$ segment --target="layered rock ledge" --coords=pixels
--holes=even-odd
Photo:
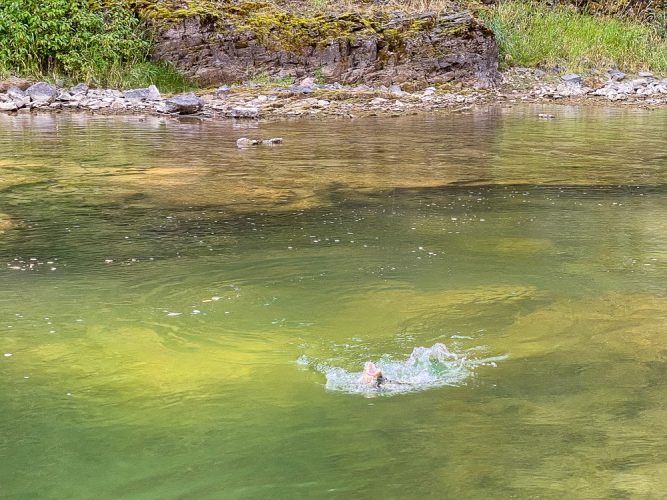
[[[261,75],[300,78],[316,73],[322,83],[339,82],[343,84],[367,83],[373,85],[409,84],[420,88],[455,80],[481,87],[492,86],[498,79],[498,49],[493,33],[469,13],[431,13],[415,15],[386,15],[369,18],[353,13],[331,16],[302,17],[288,12],[259,10],[240,15],[243,3],[233,11],[217,11],[167,19],[153,17],[157,32],[154,58],[170,62],[200,85],[214,85],[241,81]]]

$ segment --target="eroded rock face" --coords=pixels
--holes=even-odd
[[[195,16],[186,18],[176,24],[166,25],[159,29],[154,54],[154,58],[172,62],[179,69],[203,85],[238,82],[260,74],[302,78],[318,72],[325,81],[347,83],[369,82],[388,85],[393,83],[416,82],[440,83],[455,80],[471,82],[479,86],[491,86],[498,77],[497,66],[498,48],[492,33],[468,13],[441,13],[389,19],[369,29],[363,19],[346,17],[347,26],[352,26],[349,33],[323,41],[317,37],[302,39],[298,44],[272,43],[252,31],[236,29],[230,22],[224,28]],[[355,21],[360,26],[357,31],[354,26]]]

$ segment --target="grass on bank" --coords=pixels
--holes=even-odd
[[[154,84],[163,91],[175,93],[191,86],[171,65],[148,61],[153,39],[129,7],[128,2],[109,1],[102,7],[87,0],[0,0],[0,77],[13,73],[33,79],[62,80],[66,82],[83,82],[101,87],[129,88]]]
[[[650,70],[662,73],[667,72],[667,39],[661,37],[654,26],[624,19],[586,15],[564,6],[549,7],[544,4],[533,2],[501,1],[497,6],[483,12],[487,25],[494,33],[500,47],[501,61],[509,65],[550,68],[557,66],[570,71],[582,71],[615,67],[628,71]]]

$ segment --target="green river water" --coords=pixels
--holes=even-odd
[[[667,111],[518,107],[482,109],[453,116],[286,122],[255,125],[176,120],[153,117],[97,117],[86,115],[0,115],[0,497],[5,498],[466,498],[665,498],[667,483]],[[327,389],[325,374],[330,367],[358,373],[366,360],[405,360],[414,347],[442,343],[469,363],[463,376],[436,387],[416,387],[406,394],[354,393]],[[240,137],[284,137],[283,146],[238,150],[234,142]],[[545,108],[556,120],[538,120]]]

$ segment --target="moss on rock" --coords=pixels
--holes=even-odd
[[[188,17],[199,17],[202,23],[214,27],[214,32],[223,33],[233,30],[241,32],[252,32],[264,46],[277,50],[287,50],[291,52],[300,52],[305,48],[323,46],[335,40],[344,40],[353,41],[364,36],[377,36],[381,45],[392,51],[399,50],[407,38],[434,28],[437,16],[425,15],[399,20],[393,24],[390,13],[375,13],[367,16],[357,12],[349,12],[338,15],[325,15],[321,14],[305,15],[286,10],[274,3],[261,1],[247,1],[235,2],[215,0],[137,0],[135,7],[142,18],[160,27],[178,24]]]

